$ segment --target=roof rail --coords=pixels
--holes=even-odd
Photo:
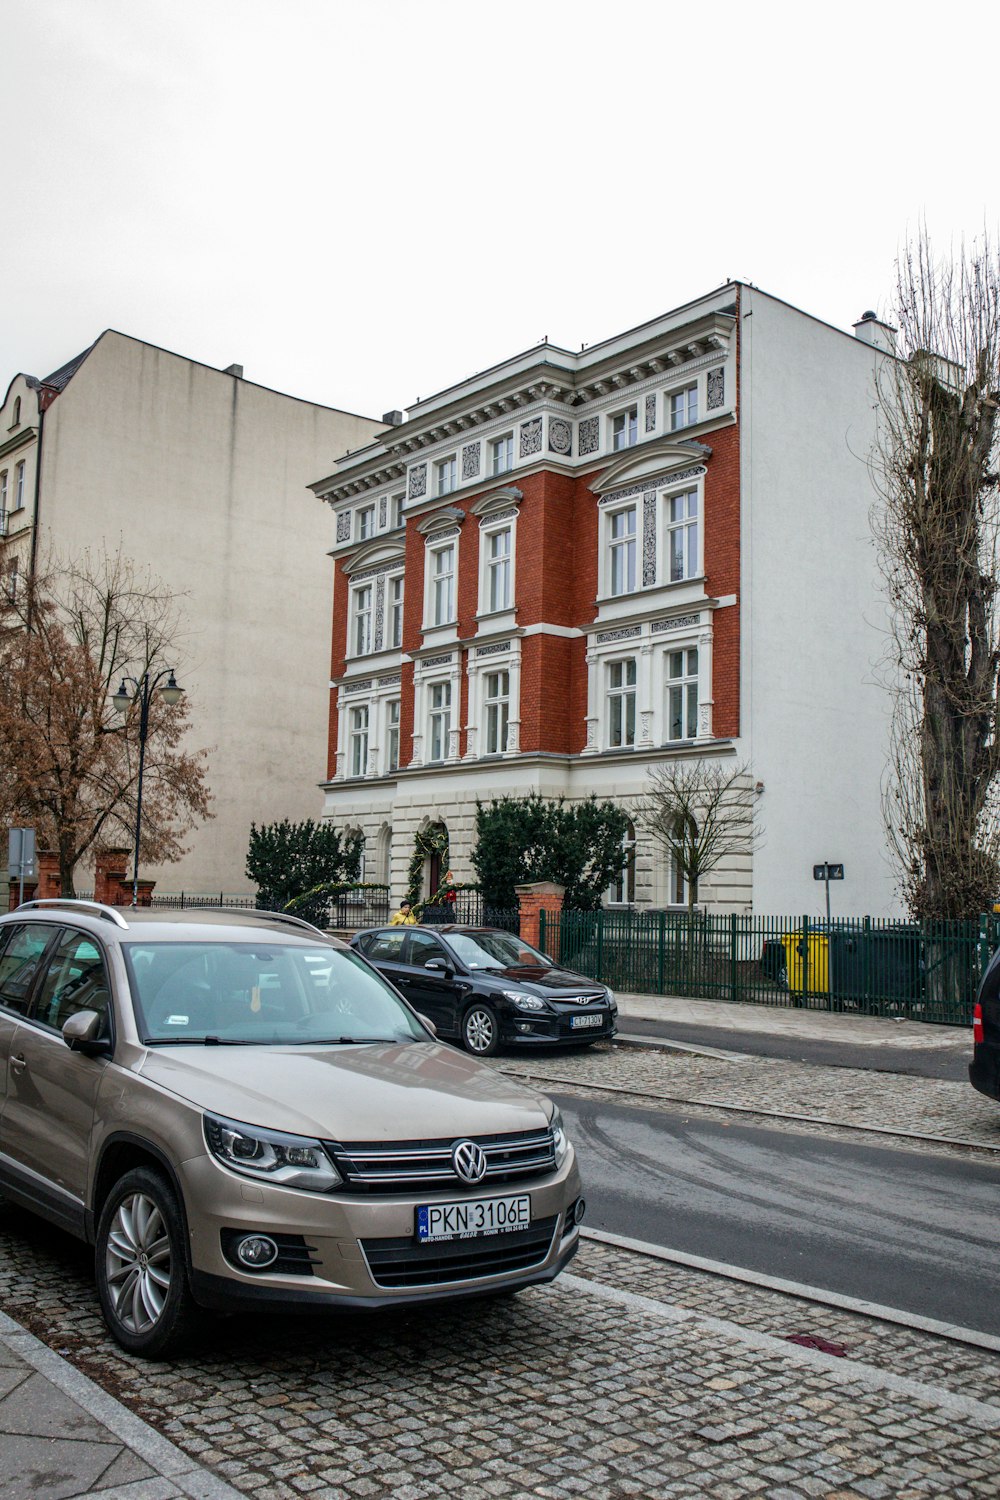
[[[39,909],[69,910],[99,917],[127,930],[129,925],[119,909],[103,903],[82,899],[61,897],[34,899],[23,902],[14,910],[21,911]]]
[[[244,909],[246,916],[263,921],[283,925],[291,926],[303,931],[326,938],[328,934],[316,926],[300,918],[288,913],[276,912],[253,908]],[[215,905],[207,906],[190,905],[184,908],[185,911],[220,911],[219,907]]]

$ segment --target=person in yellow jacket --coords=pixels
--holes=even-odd
[[[399,908],[391,918],[390,925],[416,925],[416,918],[412,911],[410,903],[406,900],[402,900],[400,904]]]

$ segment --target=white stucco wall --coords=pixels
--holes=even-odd
[[[754,910],[761,913],[825,915],[824,885],[812,880],[812,865],[827,860],[845,863],[846,880],[830,887],[833,915],[893,915],[900,911],[886,848],[880,802],[889,702],[874,672],[884,647],[884,607],[868,515],[874,496],[866,462],[873,438],[874,364],[881,357],[870,346],[753,289],[743,288],[741,309],[742,585],[742,755],[765,788],[757,803],[765,837],[754,857]]]
[[[42,450],[41,541],[63,557],[91,549],[123,550],[181,594],[188,628],[173,665],[191,707],[190,747],[207,747],[214,819],[191,834],[190,851],[179,864],[145,870],[166,891],[250,890],[244,871],[249,823],[319,816],[319,783],[325,775],[330,636],[332,514],[305,486],[331,468],[335,456],[368,440],[383,424],[300,401],[113,332],[104,335],[46,415]],[[87,887],[89,872],[80,868],[77,885]]]

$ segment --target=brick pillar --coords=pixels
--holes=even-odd
[[[130,904],[131,892],[126,902],[121,901],[121,888],[125,880],[129,854],[129,850],[118,848],[105,848],[97,852],[95,863],[94,890],[94,900],[103,904],[112,905]]]
[[[562,912],[565,888],[554,882],[542,881],[516,886],[515,891],[518,899],[520,919],[520,937],[535,947],[540,947],[539,936],[540,923],[539,914],[544,908],[547,919],[551,916],[556,917]]]

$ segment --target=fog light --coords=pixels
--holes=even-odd
[[[579,1225],[583,1220],[586,1208],[585,1200],[580,1196],[574,1206],[574,1222]]]
[[[516,1030],[521,1033],[528,1033],[532,1031],[532,1024],[529,1022],[516,1022]]]
[[[261,1235],[248,1235],[241,1239],[235,1247],[237,1259],[248,1268],[257,1270],[265,1268],[273,1263],[278,1258],[279,1248],[271,1238]]]

